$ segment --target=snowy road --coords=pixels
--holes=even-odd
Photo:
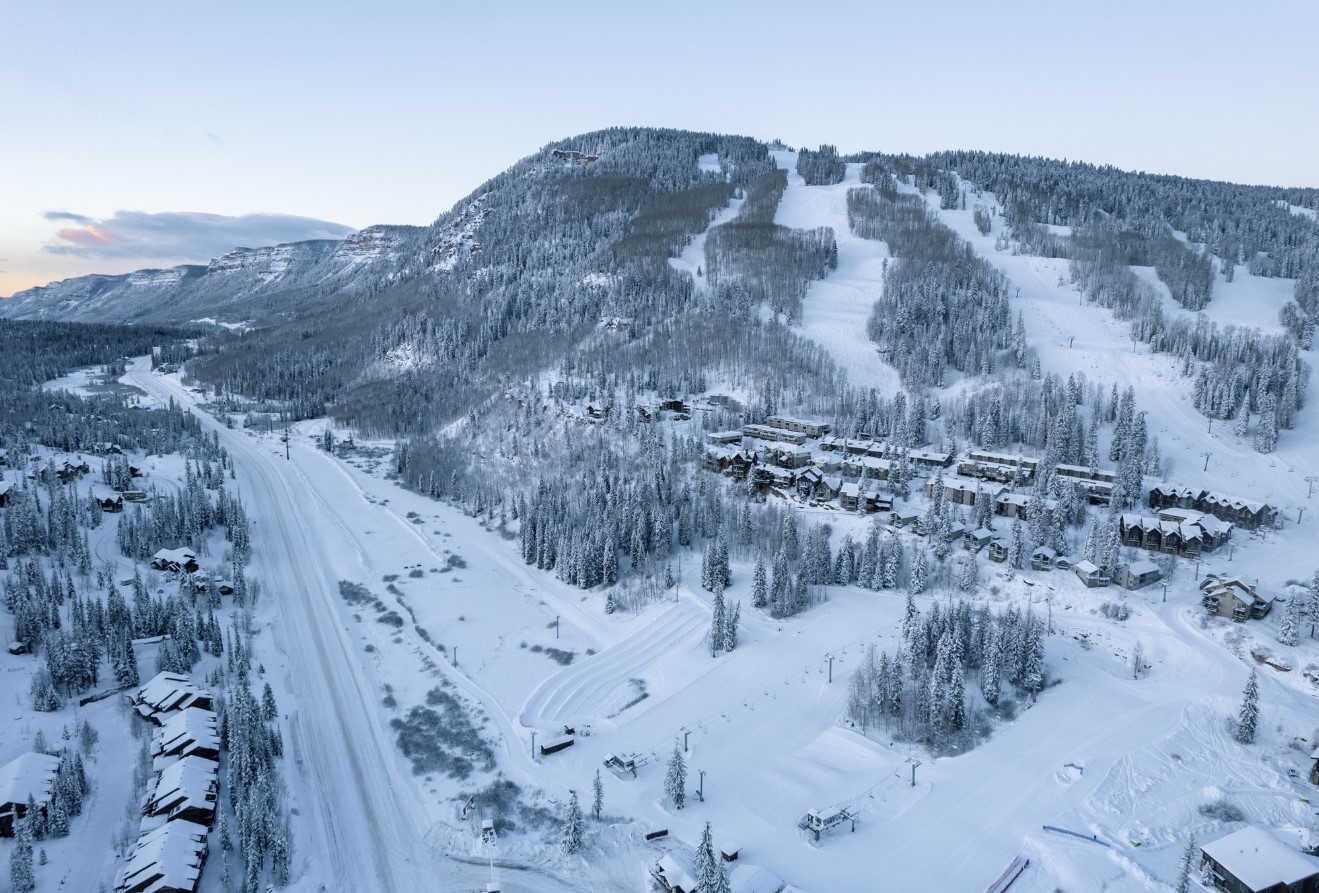
[[[242,497],[253,524],[254,574],[262,580],[267,600],[279,601],[270,626],[276,648],[289,658],[282,709],[288,714],[289,756],[283,770],[296,809],[315,815],[319,821],[303,821],[300,827],[312,839],[295,841],[294,868],[296,884],[307,890],[378,891],[424,891],[423,811],[410,785],[401,783],[393,763],[393,747],[373,707],[375,696],[339,619],[336,584],[327,571],[341,542],[302,511],[314,494],[299,491],[299,479],[282,469],[283,460],[250,441],[242,431],[229,430],[201,414],[202,425],[217,432],[235,462]],[[172,398],[186,405],[193,401],[176,379],[153,375],[144,359],[132,364],[125,380],[157,398]]]

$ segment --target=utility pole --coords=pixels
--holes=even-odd
[[[284,438],[286,449],[286,461],[290,461],[289,446],[289,430],[287,426],[286,427]]]
[[[560,636],[560,616],[556,615],[555,621],[556,641]]]
[[[1307,500],[1312,497],[1314,484],[1319,477],[1313,476],[1307,476],[1305,479],[1308,484]]]
[[[688,738],[691,732],[685,726],[680,729],[683,735],[683,747],[684,753],[688,753]]]
[[[536,757],[535,744],[536,730],[533,729],[531,732],[531,758],[534,763]]]
[[[906,762],[911,765],[911,787],[914,787],[916,783],[916,770],[919,765],[921,765],[921,761],[913,756],[909,756]]]
[[[831,653],[826,655],[829,663],[828,668],[828,683],[831,684],[832,682],[832,668],[834,657]]]
[[[1210,458],[1212,454],[1210,451],[1206,451],[1203,455],[1205,459],[1204,469],[1203,470],[1207,473],[1207,468]]]
[[[699,783],[697,795],[699,801],[704,802],[703,791],[703,784],[705,772],[706,770],[702,769],[698,769],[699,779]]]
[[[457,656],[458,652],[458,647],[455,645],[453,648],[453,652],[452,656],[453,666],[456,667],[458,666],[458,660]]]
[[[1163,584],[1163,603],[1166,603],[1168,585],[1166,581]]]

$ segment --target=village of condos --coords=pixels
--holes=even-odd
[[[1028,521],[1029,498],[1025,492],[1035,478],[1039,461],[1027,456],[973,449],[960,456],[931,449],[897,449],[881,441],[832,437],[828,422],[773,415],[762,423],[707,435],[705,468],[749,482],[757,489],[817,505],[834,504],[845,512],[878,514],[896,528],[911,528],[919,535],[929,534],[922,529],[923,513],[883,492],[880,484],[888,479],[901,455],[926,477],[923,492],[930,499],[940,484],[950,505],[972,508],[987,499],[995,516]],[[1148,490],[1148,513],[1124,513],[1119,516],[1120,544],[1154,553],[1194,558],[1226,546],[1235,527],[1250,530],[1274,526],[1279,516],[1275,506],[1200,489],[1165,485]],[[1121,564],[1110,575],[1088,560],[1074,560],[1047,547],[1038,547],[1029,558],[1033,570],[1072,570],[1087,588],[1115,584],[1132,591],[1160,581],[1160,567],[1150,559]],[[1255,586],[1234,578],[1218,578],[1202,583],[1204,609],[1211,613],[1241,621],[1265,617],[1272,604]],[[1060,464],[1056,475],[1081,485],[1092,505],[1107,505],[1113,490],[1115,471]],[[986,549],[990,561],[1002,563],[1009,557],[1007,540],[993,530],[954,524],[951,536],[974,554]]]

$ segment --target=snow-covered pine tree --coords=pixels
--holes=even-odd
[[[593,790],[592,813],[595,820],[600,822],[602,814],[604,793],[601,775],[599,768],[597,768],[593,780]]]
[[[731,893],[728,879],[721,859],[715,852],[712,840],[711,824],[707,821],[694,856],[694,865],[697,883],[696,890],[700,893]]]
[[[1289,597],[1279,625],[1277,637],[1279,642],[1285,645],[1294,646],[1298,644],[1302,619],[1303,597],[1299,592],[1293,591]]]
[[[15,822],[14,844],[10,854],[10,872],[12,889],[17,893],[30,893],[35,887],[32,842],[28,817]]]
[[[713,599],[711,626],[709,635],[710,647],[712,657],[716,656],[723,649],[725,640],[726,610],[722,587],[716,583]]]
[[[1199,851],[1194,834],[1192,834],[1183,853],[1177,881],[1175,888],[1175,893],[1191,893],[1192,870]]]
[[[1253,743],[1256,735],[1259,714],[1257,672],[1252,668],[1243,692],[1243,696],[1234,733],[1234,738],[1238,743],[1245,744]]]
[[[908,583],[908,596],[923,593],[927,582],[927,561],[924,549],[918,548],[913,556]]]
[[[753,573],[752,596],[752,606],[761,609],[767,607],[769,591],[765,564],[762,556],[758,555]]]
[[[570,790],[570,798],[565,818],[561,829],[560,846],[561,851],[567,855],[573,855],[579,852],[583,845],[583,817],[578,797],[576,790]]]
[[[674,749],[668,761],[664,783],[664,790],[666,796],[676,809],[682,809],[685,804],[686,767],[681,744],[675,739]]]
[[[1277,420],[1276,399],[1270,394],[1264,400],[1256,430],[1254,449],[1258,452],[1267,454],[1274,451],[1277,439]]]
[[[726,652],[731,652],[735,650],[738,640],[738,630],[740,622],[740,600],[734,604],[725,621],[723,647]]]

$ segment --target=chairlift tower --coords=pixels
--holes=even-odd
[[[501,887],[496,862],[498,842],[493,819],[484,818],[481,823],[481,834],[479,844],[479,852],[481,856],[487,859],[489,867],[489,880],[486,886],[486,893],[500,893]]]

